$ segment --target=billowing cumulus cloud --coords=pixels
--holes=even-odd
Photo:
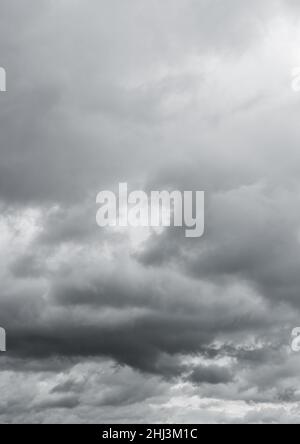
[[[300,286],[299,151],[298,147],[300,96],[291,89],[293,67],[300,66],[299,3],[292,0],[253,0],[250,6],[239,0],[170,0],[162,1],[130,0],[66,0],[62,2],[0,0],[0,65],[6,68],[8,93],[0,93],[0,326],[7,330],[7,354],[0,354],[0,423],[174,422],[195,423],[298,423],[300,414],[298,374],[300,355],[291,351],[291,330],[300,323]],[[156,231],[145,229],[99,229],[96,224],[96,195],[103,189],[116,190],[124,180],[132,189],[157,190],[204,190],[206,194],[206,232],[202,239],[186,239],[181,227]]]

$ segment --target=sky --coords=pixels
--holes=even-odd
[[[291,350],[291,331],[300,325],[300,168],[299,135],[300,94],[292,89],[292,71],[300,65],[300,5],[298,0],[226,0],[25,0],[0,0],[0,65],[7,73],[7,92],[0,94],[0,325],[7,332],[7,353],[0,353],[0,423],[299,423],[300,414],[300,354]],[[205,234],[202,238],[186,239],[183,227],[160,230],[99,228],[96,223],[96,195],[102,190],[114,190],[124,181],[133,190],[202,190],[206,195]]]

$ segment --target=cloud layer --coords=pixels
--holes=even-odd
[[[8,92],[0,95],[0,280],[0,325],[7,329],[8,353],[0,355],[0,423],[90,422],[293,423],[299,422],[299,355],[290,350],[291,330],[300,324],[300,247],[299,190],[300,158],[298,149],[300,96],[291,90],[291,70],[300,64],[299,3],[291,0],[254,1],[250,4],[236,0],[168,0],[89,0],[66,0],[62,2],[1,0],[0,35],[0,66],[7,68]],[[168,229],[159,233],[144,229],[100,230],[96,224],[96,194],[103,189],[115,189],[124,180],[132,188],[155,189],[206,190],[206,232],[203,239],[185,239],[182,229]]]

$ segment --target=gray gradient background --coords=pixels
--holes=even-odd
[[[0,325],[7,329],[8,353],[0,355],[0,423],[111,422],[234,422],[300,422],[300,354],[290,352],[291,330],[300,324],[300,170],[299,127],[300,95],[291,90],[291,70],[300,64],[300,2],[296,0],[33,0],[0,0],[0,65],[7,69],[8,92],[0,95],[0,280]],[[139,230],[100,230],[96,225],[96,195],[100,190],[112,189],[125,180],[131,188],[197,190],[206,190],[206,233],[203,239],[186,240],[182,229],[168,229],[160,235]]]

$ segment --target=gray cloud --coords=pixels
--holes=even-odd
[[[239,0],[187,0],[117,0],[65,1],[56,5],[44,0],[29,0],[25,3],[1,0],[0,35],[0,66],[7,68],[8,92],[0,95],[0,280],[0,325],[7,329],[8,353],[0,356],[0,423],[108,422],[293,423],[299,418],[298,355],[289,351],[291,329],[299,324],[299,149],[299,97],[290,90],[290,70],[299,63],[299,3],[293,0],[252,1],[251,8]],[[96,194],[102,189],[114,189],[125,180],[132,188],[206,190],[206,235],[200,240],[185,239],[182,229],[169,229],[159,234],[125,230],[100,230],[96,225]]]
[[[189,380],[195,384],[201,384],[205,383],[214,385],[221,384],[226,384],[232,381],[233,377],[228,369],[216,366],[210,367],[199,367],[195,368],[190,376],[189,375]]]

